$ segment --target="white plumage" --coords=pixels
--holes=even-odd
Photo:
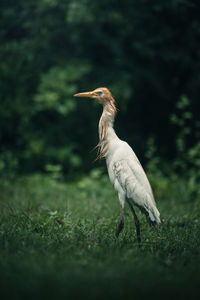
[[[150,185],[146,175],[140,163],[135,154],[129,145],[125,142],[116,137],[115,141],[114,141],[115,147],[110,146],[112,150],[108,151],[106,158],[107,166],[110,179],[113,184],[115,189],[118,193],[119,197],[125,202],[126,198],[130,199],[139,207],[143,208],[148,214],[151,221],[156,224],[160,224],[159,212],[158,212]],[[113,144],[113,140],[112,139],[109,144]],[[116,147],[116,151],[113,149]]]
[[[125,142],[119,139],[113,128],[114,119],[117,111],[115,99],[107,88],[99,88],[91,92],[81,93],[74,95],[77,97],[85,97],[96,98],[103,106],[103,112],[99,124],[99,144],[97,145],[99,149],[99,158],[105,157],[109,176],[114,187],[118,194],[121,208],[121,219],[116,234],[117,238],[124,226],[124,207],[126,200],[134,216],[138,241],[139,242],[141,241],[140,236],[140,227],[138,218],[133,207],[133,204],[139,207],[140,209],[145,215],[149,224],[156,226],[156,225],[160,224],[160,214],[157,208],[149,181],[137,157],[130,146]]]

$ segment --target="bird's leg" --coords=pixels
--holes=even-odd
[[[118,238],[119,235],[122,230],[123,230],[124,226],[124,207],[125,201],[124,196],[123,198],[120,194],[119,197],[119,198],[121,210],[121,217],[120,222],[118,226],[118,228],[116,232],[116,237]]]
[[[138,243],[141,243],[140,230],[140,225],[139,220],[134,209],[132,204],[128,198],[127,201],[131,210],[132,214],[133,214],[136,228],[136,231]]]

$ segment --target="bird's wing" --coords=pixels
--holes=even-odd
[[[113,170],[117,182],[114,183],[116,186],[118,183],[123,190],[127,198],[132,199],[136,205],[145,210],[148,214],[151,220],[158,223],[160,222],[159,213],[156,207],[151,188],[145,173],[142,167],[139,162],[140,161],[135,160],[133,161],[127,158],[128,159],[123,159],[119,160],[113,164]]]
[[[129,166],[133,173],[136,177],[141,186],[143,186],[143,187],[150,196],[152,200],[154,203],[155,205],[155,202],[153,194],[150,183],[144,170],[138,159],[137,160],[127,159],[127,165]]]

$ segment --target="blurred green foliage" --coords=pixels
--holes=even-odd
[[[128,141],[134,148],[140,159],[144,161],[148,160],[149,142],[155,146],[155,155],[162,163],[162,167],[167,171],[167,162],[171,161],[174,170],[187,173],[188,167],[199,170],[200,161],[199,152],[199,106],[200,56],[199,45],[200,23],[200,11],[199,0],[177,0],[164,1],[146,0],[103,0],[99,1],[85,0],[17,0],[2,0],[0,6],[0,91],[1,95],[0,106],[0,174],[14,174],[43,171],[52,173],[60,173],[72,178],[94,168],[92,162],[96,154],[88,152],[98,143],[97,129],[101,108],[87,100],[73,99],[73,94],[80,91],[90,90],[100,86],[107,86],[115,96],[121,112],[116,122],[116,130],[120,137]]]

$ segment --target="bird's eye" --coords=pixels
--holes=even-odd
[[[100,96],[104,93],[100,90],[95,92]]]

